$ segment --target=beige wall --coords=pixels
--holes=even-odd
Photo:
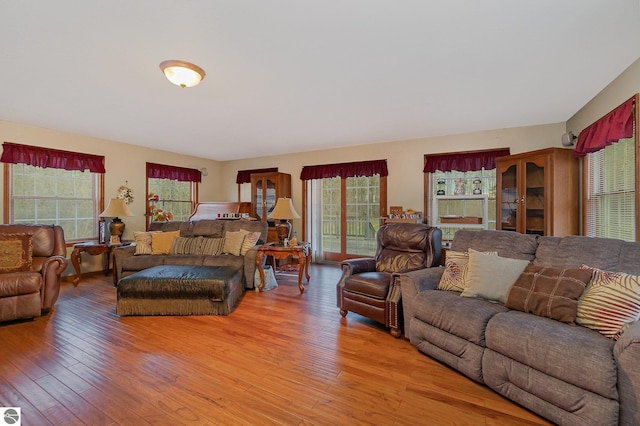
[[[571,130],[577,136],[580,131],[609,112],[640,91],[640,59],[638,59],[619,76],[607,86],[567,121],[567,130]]]
[[[133,239],[133,231],[145,230],[145,195],[146,161],[196,169],[208,168],[208,176],[203,176],[199,189],[199,200],[220,200],[221,185],[218,177],[221,172],[221,162],[135,146],[117,142],[0,120],[0,142],[7,142],[65,150],[105,156],[105,207],[108,198],[116,198],[118,187],[128,182],[128,186],[134,191],[134,202],[129,206],[135,216],[123,219],[126,225],[124,239]],[[101,269],[99,257],[84,257],[83,270],[93,271]],[[0,172],[0,185],[4,186],[4,174]],[[0,208],[4,208],[4,200],[0,198]],[[72,269],[68,268],[66,274]]]
[[[513,154],[554,146],[561,146],[560,139],[565,130],[565,122],[545,125],[495,130],[472,133],[375,144],[337,149],[323,150],[285,155],[224,162],[222,168],[223,197],[235,200],[237,196],[236,174],[238,170],[271,167],[279,167],[280,172],[290,173],[292,177],[292,196],[296,210],[301,213],[302,183],[299,178],[302,166],[321,164],[382,159],[387,159],[389,173],[388,180],[388,205],[399,205],[419,211],[423,210],[423,164],[425,154],[509,147]],[[293,228],[300,233],[301,221],[295,220]],[[249,197],[242,200],[250,201]]]
[[[423,158],[425,154],[509,147],[514,154],[548,147],[561,146],[560,137],[567,130],[571,130],[577,135],[579,131],[611,110],[640,90],[640,60],[638,60],[605,88],[565,123],[556,123],[544,125],[486,131],[402,141],[379,143],[354,147],[350,147],[224,162],[203,159],[111,141],[0,120],[0,141],[4,141],[87,153],[106,156],[105,197],[115,197],[119,186],[127,181],[137,198],[131,206],[135,216],[125,220],[127,226],[124,238],[130,239],[134,230],[145,229],[144,212],[145,204],[140,197],[144,197],[145,187],[145,165],[147,161],[199,169],[205,167],[210,171],[200,186],[199,201],[225,201],[237,199],[236,174],[238,170],[271,167],[278,167],[281,172],[291,173],[292,180],[293,199],[296,209],[301,210],[301,183],[299,176],[303,166],[308,165],[382,159],[387,159],[389,171],[388,184],[388,204],[422,210],[423,184]],[[99,259],[86,259],[82,270],[91,271],[100,270]],[[243,201],[249,201],[248,188],[244,185]],[[294,221],[294,229],[300,232],[300,221]],[[0,183],[4,184],[2,173]]]

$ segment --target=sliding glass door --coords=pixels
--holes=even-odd
[[[339,261],[348,258],[374,256],[376,249],[376,234],[379,227],[380,218],[384,213],[380,210],[386,206],[381,201],[383,190],[386,198],[386,178],[375,175],[369,177],[327,178],[314,181],[309,185],[312,189],[307,193],[311,195],[312,201],[308,204],[312,211],[308,214],[311,233],[320,244],[317,251],[319,256],[326,260]]]

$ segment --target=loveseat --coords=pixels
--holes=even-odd
[[[32,318],[49,313],[58,298],[60,287],[60,276],[67,266],[66,249],[63,229],[59,226],[39,225],[17,225],[5,224],[0,226],[0,322],[21,319]]]
[[[255,288],[254,280],[256,265],[257,246],[265,242],[267,238],[268,226],[266,222],[259,221],[203,219],[192,221],[152,222],[149,228],[149,232],[161,232],[166,233],[178,231],[181,238],[192,239],[203,237],[209,239],[223,239],[228,232],[236,232],[243,230],[254,233],[260,232],[260,236],[256,244],[243,255],[228,254],[222,253],[213,255],[209,254],[136,254],[137,247],[133,246],[118,247],[114,251],[114,271],[113,278],[116,285],[121,278],[135,272],[155,266],[164,265],[222,266],[230,266],[243,270],[243,281],[245,288]],[[190,240],[183,240],[188,244]]]
[[[419,351],[439,361],[553,422],[562,425],[640,425],[640,326],[637,315],[622,329],[620,335],[608,337],[596,330],[579,324],[580,313],[574,323],[566,322],[507,307],[522,288],[516,288],[526,274],[522,274],[510,289],[505,304],[476,297],[465,297],[458,291],[437,289],[447,267],[436,267],[399,275],[394,284],[401,287],[405,321],[405,335]],[[525,270],[537,270],[529,278],[537,278],[541,271],[559,268],[563,270],[555,275],[572,274],[583,265],[606,271],[640,275],[640,244],[611,239],[578,236],[550,237],[520,234],[506,231],[463,231],[456,232],[450,251],[470,255],[467,273],[472,274],[471,256],[486,260],[490,255],[532,262]],[[597,315],[584,306],[595,289],[609,287],[595,277],[615,279],[616,275],[596,271],[577,300],[578,312]],[[540,293],[524,291],[524,302],[543,301],[536,306],[544,313],[553,313],[550,307],[557,302],[574,302],[565,297],[543,299]],[[623,309],[611,302],[600,315],[600,319],[607,319]],[[638,288],[637,276],[626,282],[626,289]],[[635,295],[626,302],[636,310],[640,306]],[[494,270],[496,278],[503,270]]]

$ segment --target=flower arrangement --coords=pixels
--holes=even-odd
[[[117,198],[121,199],[125,199],[124,200],[127,205],[133,202],[134,198],[133,191],[127,186],[128,182],[127,180],[124,185],[120,186],[118,189],[118,194]]]
[[[166,222],[171,221],[175,218],[172,213],[164,210],[157,206],[157,204],[160,200],[159,195],[154,193],[150,193],[147,197],[149,204],[149,217],[151,215],[152,221],[161,222]]]

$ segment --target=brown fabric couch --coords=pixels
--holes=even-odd
[[[464,297],[459,292],[436,289],[445,268],[431,268],[399,275],[396,281],[401,285],[406,327],[405,334],[419,351],[446,364],[478,382],[485,384],[497,392],[557,424],[566,425],[640,425],[640,321],[631,322],[618,339],[608,338],[593,329],[511,309],[499,302],[491,302],[480,298]],[[582,264],[608,271],[640,275],[640,243],[611,239],[576,236],[557,237],[528,235],[505,231],[457,231],[451,249],[460,253],[472,249],[482,252],[496,251],[499,256],[526,260],[535,266],[550,268],[580,268]]]
[[[195,237],[200,236],[216,238],[223,238],[226,232],[244,230],[262,233],[257,245],[252,248],[243,256],[238,256],[227,254],[222,254],[213,256],[189,254],[183,255],[167,254],[151,255],[135,255],[136,247],[118,247],[114,252],[114,269],[113,278],[116,285],[120,279],[132,273],[155,266],[164,265],[222,266],[230,266],[242,270],[243,274],[242,281],[245,288],[254,288],[254,277],[256,265],[257,246],[261,244],[267,240],[268,226],[266,222],[259,221],[202,219],[194,221],[155,222],[150,225],[149,231],[160,231],[165,232],[180,231],[180,237]]]
[[[0,236],[5,244],[3,246],[7,252],[0,253],[6,263],[15,254],[15,250],[24,251],[23,261],[16,271],[0,273],[0,321],[7,321],[19,319],[31,318],[46,314],[50,311],[58,298],[60,287],[60,276],[68,264],[66,257],[66,247],[63,230],[60,226],[38,225],[10,225],[0,225]],[[23,239],[24,245],[18,247],[17,239]],[[29,246],[31,251],[31,255],[28,259]]]

